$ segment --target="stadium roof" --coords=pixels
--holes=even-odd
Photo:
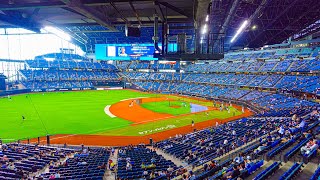
[[[260,47],[266,44],[271,44],[280,43],[303,30],[320,19],[320,0],[211,0],[169,0],[59,0],[4,0],[0,2],[0,27],[21,27],[40,33],[40,29],[46,26],[53,26],[58,27],[67,32],[71,35],[73,40],[85,50],[89,52],[94,52],[94,44],[99,43],[106,43],[110,42],[110,37],[119,37],[117,41],[122,42],[128,41],[124,35],[120,37],[119,33],[124,34],[124,25],[139,25],[142,27],[152,27],[154,13],[158,13],[161,20],[167,18],[168,23],[176,29],[178,26],[185,25],[184,29],[190,30],[196,21],[200,25],[204,20],[208,12],[208,8],[212,2],[212,5],[210,18],[212,23],[211,29],[225,37],[225,43],[227,48],[232,47]],[[231,39],[245,20],[249,22],[245,30],[233,44],[229,44]],[[149,34],[143,40],[151,42],[152,31],[146,30]],[[313,31],[319,30],[319,22],[316,27],[311,29]],[[128,38],[129,43],[137,40]]]

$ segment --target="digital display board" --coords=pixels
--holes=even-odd
[[[155,51],[154,45],[152,44],[96,44],[95,47],[95,51],[96,59],[99,60],[157,60],[159,59],[153,57],[153,55]],[[176,48],[176,44],[170,44],[169,49],[169,51],[174,49]],[[161,48],[161,45],[158,46]]]
[[[157,58],[153,58],[153,54],[155,50],[153,44],[96,44],[95,49],[96,59],[101,60],[157,60]]]

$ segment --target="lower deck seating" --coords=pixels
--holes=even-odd
[[[311,180],[318,180],[320,176],[320,164],[310,179]]]
[[[278,170],[281,164],[281,162],[274,162],[273,164],[268,167],[254,178],[254,180],[262,180],[266,179],[277,170]]]
[[[280,178],[280,180],[287,180],[292,179],[295,175],[299,173],[301,168],[303,167],[303,163],[295,163],[292,167],[283,174]]]
[[[0,179],[24,179],[28,178],[30,173],[35,173],[42,169],[51,163],[58,162],[60,159],[73,152],[73,150],[68,149],[64,149],[52,147],[34,145],[30,145],[13,143],[11,144],[7,144],[3,145],[0,149]]]
[[[284,155],[285,161],[286,161],[301,149],[301,147],[307,143],[312,137],[309,135],[309,136],[291,149]]]
[[[193,163],[200,164],[202,163],[218,157],[254,139],[264,135],[271,131],[276,129],[275,124],[280,123],[284,124],[288,123],[289,119],[268,119],[270,120],[258,119],[252,118],[252,119],[233,121],[235,122],[229,122],[220,126],[199,131],[198,132],[162,141],[156,144],[157,147],[162,149],[166,152],[175,156],[189,163]],[[276,146],[280,141],[279,139],[275,139],[275,140],[271,142],[270,148]],[[251,149],[252,151],[261,145]],[[198,160],[201,154],[201,161]]]
[[[118,169],[117,176],[121,179],[131,179],[148,178],[154,176],[154,178],[164,178],[166,177],[171,178],[175,176],[174,171],[178,167],[171,161],[166,159],[159,155],[153,150],[146,148],[143,146],[138,146],[136,147],[125,147],[120,150],[123,153],[119,153],[118,158]]]
[[[75,154],[73,158],[71,158],[67,159],[65,163],[50,167],[50,171],[39,176],[41,178],[48,179],[49,177],[58,173],[59,174],[61,179],[87,179],[102,180],[106,169],[106,165],[108,162],[110,154],[110,153],[111,152],[104,148],[96,148],[92,149],[88,149],[88,153],[83,153]]]

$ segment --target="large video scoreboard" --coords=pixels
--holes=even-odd
[[[157,60],[159,59],[153,57],[153,55],[155,51],[154,45],[152,44],[96,44],[95,47],[95,55],[97,60]],[[171,44],[168,44],[168,52],[172,52],[176,51],[177,47],[177,44],[173,43],[169,43]],[[161,43],[159,46],[160,50],[162,48]]]
[[[95,48],[96,59],[101,60],[157,60],[157,58],[153,58],[153,55],[155,51],[153,44],[97,44],[96,43]]]

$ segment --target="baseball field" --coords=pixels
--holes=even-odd
[[[251,115],[250,110],[241,111],[241,107],[235,105],[231,106],[227,105],[229,110],[224,110],[220,111],[218,103],[214,108],[213,102],[200,99],[190,98],[174,95],[164,95],[148,93],[130,90],[110,90],[106,91],[93,91],[59,92],[33,93],[0,98],[0,138],[5,142],[9,142],[29,139],[33,142],[37,141],[37,137],[42,137],[41,142],[45,143],[43,136],[51,135],[51,144],[65,144],[110,145],[123,145],[130,144],[147,143],[149,139],[160,140],[179,134],[187,133],[196,129],[200,129],[222,123]]]

